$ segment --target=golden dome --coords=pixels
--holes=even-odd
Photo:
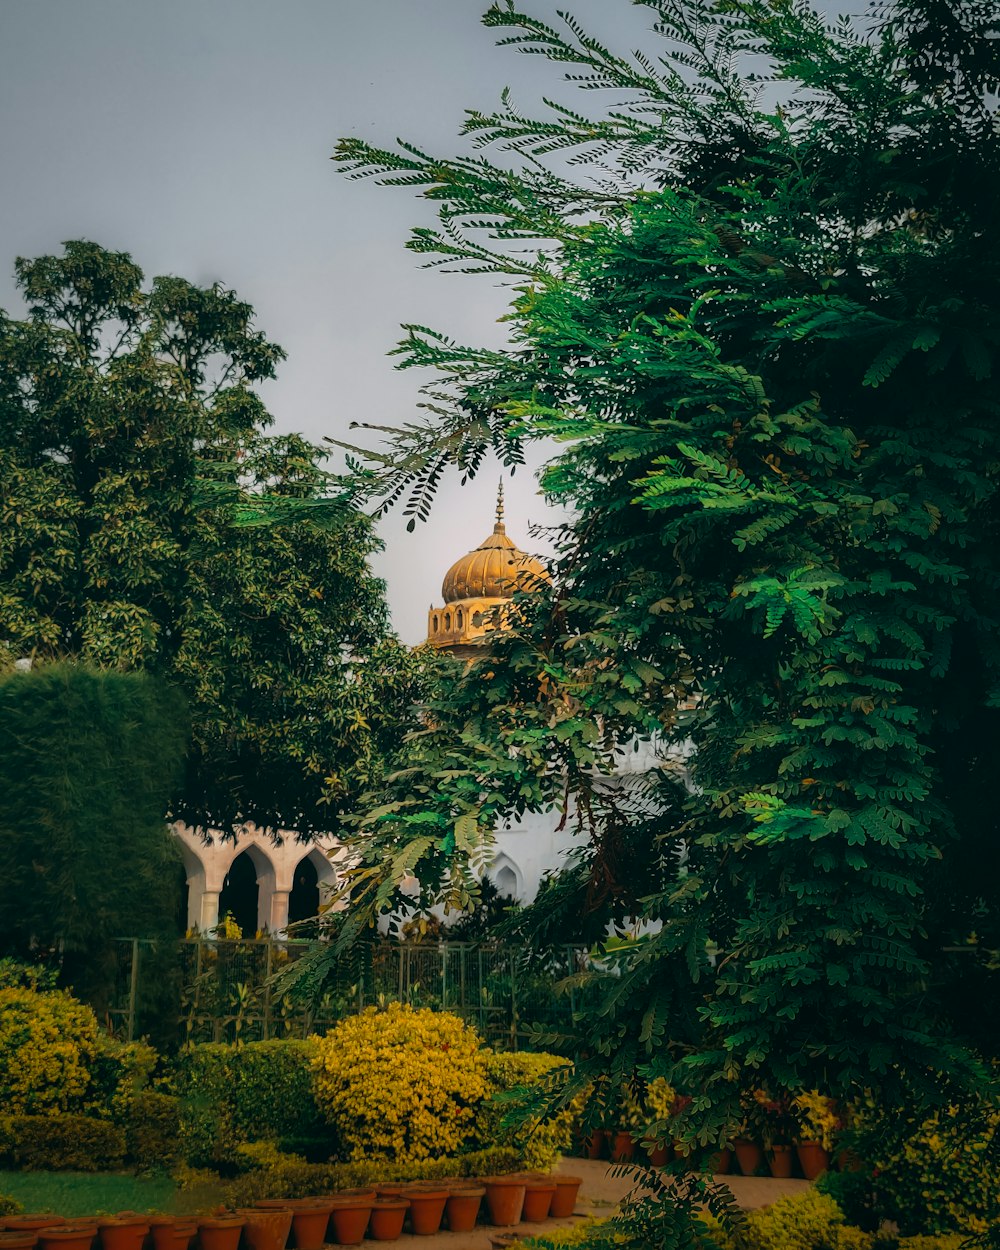
[[[541,562],[523,551],[507,536],[503,520],[503,499],[501,490],[493,532],[475,549],[454,563],[445,576],[442,586],[442,593],[445,604],[471,599],[511,599],[517,590],[530,590],[549,577]]]

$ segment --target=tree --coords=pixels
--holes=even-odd
[[[30,314],[25,321],[0,318],[0,649],[9,659],[75,657],[104,666],[147,670],[180,687],[190,703],[192,742],[186,778],[171,797],[171,813],[197,826],[229,829],[242,820],[309,833],[335,824],[338,807],[375,769],[409,698],[406,654],[389,634],[383,587],[367,566],[378,540],[342,485],[322,468],[322,452],[299,437],[267,435],[271,420],[253,387],[273,375],[284,353],[253,326],[253,309],[221,286],[202,289],[176,277],[156,277],[148,289],[130,256],[71,241],[62,255],[17,261],[17,277]]]
[[[23,955],[58,950],[66,979],[89,998],[114,984],[106,969],[114,938],[175,936],[182,868],[178,843],[168,832],[164,818],[168,797],[182,770],[187,731],[183,701],[162,682],[145,674],[97,670],[63,662],[0,678],[0,856],[5,867],[0,879],[0,948]]]
[[[998,765],[998,423],[993,371],[1000,336],[999,257],[988,221],[1000,184],[995,92],[1000,66],[995,4],[901,0],[862,19],[827,22],[808,4],[782,0],[649,0],[661,52],[619,57],[565,15],[558,29],[503,0],[483,20],[508,44],[566,66],[567,81],[618,94],[596,117],[556,100],[537,121],[506,100],[497,114],[469,113],[465,133],[501,155],[442,159],[405,144],[389,152],[344,139],[336,154],[350,174],[420,189],[440,206],[441,229],[416,231],[410,245],[433,265],[505,275],[514,283],[508,351],[469,349],[421,326],[407,327],[401,363],[438,370],[424,421],[401,430],[372,468],[383,495],[423,515],[445,464],[472,474],[489,447],[514,462],[525,439],[558,438],[564,446],[542,473],[543,490],[569,509],[552,582],[489,659],[453,676],[412,747],[420,790],[407,772],[359,816],[354,925],[394,903],[403,874],[417,874],[426,900],[468,907],[496,818],[521,807],[566,806],[587,843],[591,897],[613,918],[610,900],[630,893],[627,850],[657,826],[644,897],[627,904],[659,929],[618,955],[599,1010],[586,1020],[581,1075],[617,1085],[664,1075],[692,1098],[678,1125],[707,1152],[733,1131],[741,1087],[825,1088],[843,1099],[876,1082],[885,1101],[932,1100],[990,1088],[967,1044],[990,1046],[998,999],[990,990],[982,1028],[942,985],[951,972],[941,948],[979,933],[998,946],[996,809],[989,780]],[[694,789],[679,815],[672,782],[650,773],[636,820],[600,778],[637,735],[663,743],[692,741]],[[632,1211],[634,1244],[695,1245],[690,1206],[671,1203]],[[680,1192],[694,1201],[704,1184],[688,1172]]]

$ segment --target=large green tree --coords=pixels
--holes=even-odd
[[[537,119],[507,100],[496,114],[469,113],[465,132],[491,155],[442,159],[406,145],[387,152],[345,139],[336,153],[350,174],[420,189],[440,206],[441,228],[417,230],[410,245],[434,264],[510,276],[509,350],[470,349],[415,325],[400,348],[404,364],[438,369],[426,420],[401,430],[375,469],[384,493],[423,514],[445,463],[473,472],[489,447],[514,462],[525,439],[562,440],[541,479],[547,493],[570,510],[552,580],[489,660],[450,676],[400,778],[362,815],[354,887],[357,924],[397,902],[401,878],[416,872],[427,900],[468,906],[496,819],[521,808],[566,806],[586,848],[552,904],[574,896],[612,918],[626,908],[659,928],[619,957],[597,1012],[586,1021],[584,1076],[666,1075],[693,1098],[679,1126],[708,1147],[732,1133],[741,1087],[824,1088],[845,1099],[875,1083],[885,1101],[941,1097],[986,1080],[965,1044],[991,1045],[997,998],[981,982],[983,1028],[950,987],[963,979],[942,949],[977,935],[998,946],[996,776],[1000,723],[998,487],[1000,443],[994,370],[1000,338],[1000,258],[990,220],[1000,192],[998,13],[987,0],[902,0],[835,23],[796,0],[648,0],[659,46],[624,57],[565,17],[553,26],[503,0],[484,17],[506,43],[566,67],[566,80],[613,100],[596,114],[558,99]],[[694,790],[682,803],[665,770],[626,796],[603,780],[636,734],[664,744],[691,742]],[[634,1218],[636,1245],[694,1245],[690,1211],[670,1203]]]
[[[228,829],[242,820],[309,833],[335,823],[338,806],[376,771],[407,700],[406,655],[389,634],[383,586],[367,565],[378,539],[341,484],[324,470],[322,452],[299,437],[270,435],[270,417],[254,387],[272,376],[284,353],[253,326],[253,309],[220,285],[202,289],[180,278],[160,277],[148,285],[131,257],[85,242],[70,242],[61,255],[16,262],[17,279],[28,309],[27,319],[0,318],[0,652],[8,659],[74,657],[103,666],[149,670],[181,689],[190,703],[192,739],[186,778],[171,797],[171,813],[198,826]]]

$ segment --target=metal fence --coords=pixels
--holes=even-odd
[[[321,994],[307,1003],[276,993],[275,982],[279,974],[317,945],[314,941],[265,939],[244,940],[194,938],[174,944],[127,938],[116,943],[116,985],[106,1014],[109,1029],[124,1040],[174,1035],[178,1042],[261,1040],[276,1037],[305,1037],[367,1007],[397,1001],[454,1012],[474,1024],[488,1042],[518,1049],[532,1025],[559,1031],[570,1024],[575,1002],[573,991],[557,992],[557,982],[583,966],[584,954],[569,947],[544,957],[522,949],[452,942],[419,945],[382,942],[359,943],[325,976]]]

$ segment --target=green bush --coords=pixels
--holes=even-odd
[[[55,1114],[82,1110],[91,1084],[91,1072],[98,1047],[98,1025],[93,1011],[64,991],[37,991],[16,986],[0,989],[0,1105],[6,1113],[16,1115]]]
[[[176,1057],[175,1081],[180,1101],[180,1137],[185,1158],[195,1166],[243,1169],[236,1152],[241,1143],[266,1140],[281,1140],[297,1153],[301,1144],[310,1143],[309,1152],[329,1157],[332,1134],[319,1115],[313,1093],[312,1065],[316,1051],[315,1040],[280,1039],[239,1045],[207,1043],[188,1046]]]
[[[129,1161],[142,1171],[161,1167],[168,1167],[180,1158],[180,1100],[174,1096],[145,1089],[130,1100],[124,1124],[127,1155]]]
[[[227,1205],[242,1207],[261,1199],[277,1197],[297,1198],[323,1194],[375,1183],[454,1176],[475,1176],[515,1172],[524,1167],[523,1156],[508,1148],[495,1148],[458,1156],[412,1162],[381,1160],[336,1164],[312,1164],[284,1161],[252,1171],[238,1178],[226,1188]]]
[[[866,1162],[861,1172],[827,1173],[817,1186],[837,1200],[851,1222],[874,1229],[881,1220],[893,1221],[906,1236],[953,1233],[974,1234],[985,1232],[1000,1220],[1000,1177],[990,1159],[989,1142],[1000,1126],[1000,1115],[983,1106],[948,1107],[923,1120],[896,1107],[889,1116],[872,1100],[857,1110],[852,1131],[852,1149]]]
[[[497,1052],[486,1055],[486,1073],[491,1097],[485,1100],[476,1111],[474,1144],[484,1149],[490,1145],[507,1146],[520,1150],[527,1167],[547,1171],[571,1145],[574,1114],[569,1106],[553,1116],[530,1115],[531,1102],[546,1089],[548,1080],[556,1070],[570,1066],[565,1058],[553,1054],[522,1052]]]
[[[109,1122],[86,1116],[67,1114],[48,1116],[14,1115],[0,1117],[0,1165],[25,1170],[78,1171],[111,1171],[122,1165],[127,1150],[124,1129]]]
[[[22,1205],[13,1198],[6,1195],[0,1194],[0,1217],[15,1214],[23,1210]]]
[[[965,1234],[953,1234],[927,1235],[919,1235],[911,1237],[904,1237],[898,1240],[895,1250],[960,1250],[967,1241]]]
[[[871,1250],[875,1244],[872,1234],[847,1224],[843,1212],[830,1196],[813,1189],[804,1194],[783,1198],[768,1206],[746,1213],[745,1250]],[[736,1244],[713,1217],[706,1215],[703,1220],[709,1236],[704,1243],[722,1250],[736,1250]]]
[[[85,1108],[87,1114],[119,1121],[128,1114],[128,1109],[134,1099],[148,1088],[159,1059],[156,1049],[144,1042],[122,1042],[103,1032],[98,1037],[96,1052],[91,1065],[91,1081]]]

